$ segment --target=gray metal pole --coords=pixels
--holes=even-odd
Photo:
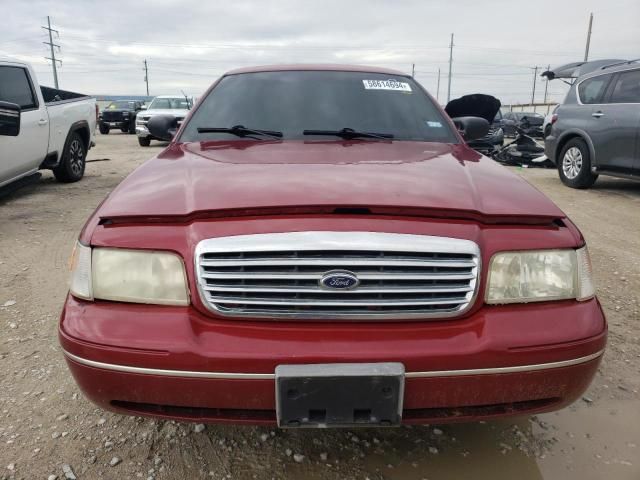
[[[145,58],[144,63],[145,76],[144,79],[146,83],[146,92],[147,98],[149,95],[149,89],[148,74],[148,70],[147,61]]]
[[[549,80],[550,79],[546,78],[544,94],[544,102],[546,105],[547,101],[547,97]],[[550,69],[550,65],[547,66],[547,71],[551,70]]]
[[[585,50],[584,61],[587,61],[588,59],[590,46],[590,42],[592,30],[593,17],[593,13],[590,14],[589,22],[588,31]]]
[[[451,36],[450,47],[449,68],[448,81],[447,100],[447,104],[450,100],[451,91],[452,71],[452,55],[454,43],[453,44],[454,39],[454,35],[452,32]]]
[[[415,64],[416,63],[412,64],[412,78],[415,77]]]
[[[436,98],[439,103],[440,82],[441,78],[441,70],[442,69],[438,68],[438,74],[437,85],[437,89]]]
[[[533,106],[535,98],[535,93],[537,76],[538,66],[535,66],[534,68],[533,81],[533,85],[531,103]]]

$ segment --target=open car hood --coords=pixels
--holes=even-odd
[[[613,59],[603,59],[603,60],[575,62],[559,66],[542,73],[541,76],[550,79],[548,80],[559,79],[574,79],[597,70],[603,67],[626,62],[629,60]]]
[[[496,98],[492,96],[483,94],[471,94],[452,100],[446,105],[445,110],[450,118],[469,116],[480,117],[492,123],[501,106],[501,102]]]

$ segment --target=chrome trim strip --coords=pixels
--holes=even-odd
[[[220,372],[190,371],[182,370],[175,370],[148,368],[106,363],[91,360],[76,356],[66,351],[63,351],[64,355],[76,362],[87,366],[109,370],[127,373],[143,374],[172,377],[219,379],[234,379],[269,380],[275,378],[275,374]]]
[[[108,370],[129,373],[174,377],[216,379],[275,380],[275,373],[250,373],[193,371],[158,369],[105,363],[82,358],[63,350],[64,355],[71,360],[83,365]],[[405,378],[424,378],[481,375],[488,375],[537,371],[578,365],[596,359],[604,353],[604,349],[590,355],[567,360],[541,364],[525,365],[506,367],[484,368],[477,369],[410,372],[405,372]]]
[[[240,318],[245,317],[256,319],[277,319],[294,321],[325,320],[375,321],[392,320],[413,320],[417,321],[461,316],[473,307],[479,290],[481,266],[480,248],[474,241],[463,239],[425,235],[378,232],[348,231],[306,231],[242,235],[204,239],[197,244],[194,256],[194,266],[200,298],[205,308],[218,315]],[[404,311],[383,313],[359,312],[322,311],[312,312],[299,311],[281,312],[259,308],[260,302],[253,302],[258,308],[241,311],[225,309],[222,305],[217,306],[207,293],[212,292],[202,280],[223,278],[276,279],[320,279],[322,274],[306,273],[292,274],[288,272],[250,273],[202,273],[201,256],[205,253],[274,252],[291,250],[303,251],[312,250],[326,251],[328,256],[332,250],[394,251],[426,253],[465,254],[475,257],[465,267],[472,268],[472,273],[422,274],[357,274],[360,280],[392,280],[396,279],[415,280],[447,279],[452,280],[469,280],[471,288],[464,300],[455,300],[459,307],[434,312],[424,311]],[[388,264],[405,264],[397,259],[390,258]],[[299,264],[314,265],[313,261],[306,259]],[[218,260],[205,261],[210,265],[218,262]],[[274,259],[274,264],[278,265],[279,259]],[[458,259],[450,263],[459,264]]]
[[[603,350],[587,356],[567,360],[548,363],[516,366],[474,369],[460,370],[416,372],[406,372],[405,378],[445,377],[454,376],[479,375],[489,375],[509,373],[529,372],[557,368],[572,366],[587,362],[599,357],[604,353],[604,348]]]

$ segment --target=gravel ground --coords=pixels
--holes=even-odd
[[[75,184],[59,185],[47,171],[38,182],[0,198],[0,479],[186,479],[199,478],[228,479],[440,479],[481,478],[504,479],[640,479],[640,470],[640,248],[640,183],[601,178],[590,191],[577,191],[562,186],[553,170],[515,169],[559,204],[583,230],[591,249],[600,297],[610,323],[609,347],[596,379],[581,401],[560,412],[515,420],[435,427],[431,426],[395,429],[282,431],[264,428],[207,426],[148,420],[111,414],[95,407],[81,396],[68,371],[56,339],[56,322],[66,291],[67,259],[84,220],[108,192],[133,169],[162,148],[154,143],[151,148],[139,148],[135,137],[118,133],[98,137],[98,146],[90,152],[85,180]]]

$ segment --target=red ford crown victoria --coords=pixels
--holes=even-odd
[[[284,427],[314,427],[462,421],[556,410],[578,399],[593,378],[606,345],[606,322],[594,291],[589,256],[581,233],[559,208],[526,181],[469,148],[464,142],[487,133],[487,121],[468,117],[451,119],[412,77],[387,69],[337,66],[277,66],[231,71],[214,84],[180,127],[173,116],[154,117],[148,124],[152,136],[171,140],[169,146],[126,178],[91,215],[79,238],[73,257],[71,288],[60,319],[59,338],[71,372],[87,397],[102,407],[124,413],[203,422],[274,424]]]

